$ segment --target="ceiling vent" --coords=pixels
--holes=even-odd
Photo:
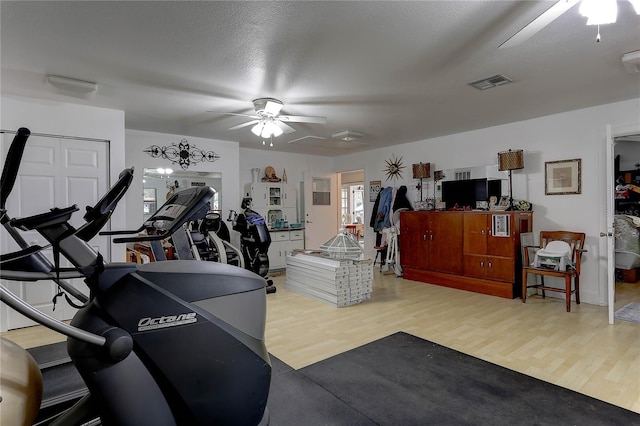
[[[501,74],[493,76],[476,81],[468,84],[469,85],[476,88],[480,90],[485,90],[490,88],[499,86],[510,83],[514,81]]]
[[[351,130],[346,130],[334,133],[331,135],[333,139],[337,139],[345,141],[352,141],[364,137],[363,133]]]
[[[313,139],[324,140],[327,138],[323,137],[310,135],[307,135],[302,137],[294,139],[295,140],[288,141],[289,144],[305,140],[306,139]]]
[[[627,72],[632,73],[638,73],[640,69],[640,50],[630,52],[623,55],[622,62]]]
[[[47,81],[52,85],[59,89],[64,90],[80,93],[89,93],[97,91],[97,83],[93,82],[76,79],[62,76],[55,75],[47,75]]]

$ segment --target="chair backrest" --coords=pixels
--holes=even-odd
[[[581,233],[564,231],[540,231],[540,247],[545,248],[549,242],[556,241],[563,241],[569,244],[571,248],[571,261],[575,263],[579,262],[581,253],[576,251],[584,249],[585,234]]]

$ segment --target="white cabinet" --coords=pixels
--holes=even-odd
[[[296,190],[295,185],[291,184],[283,184],[282,189],[283,187],[283,206],[286,208],[296,208]]]
[[[295,185],[282,183],[254,182],[245,185],[245,197],[252,197],[252,209],[264,217],[269,228],[275,227],[276,221],[286,221],[290,223],[297,223],[296,194]]]
[[[279,230],[270,232],[271,242],[268,253],[270,270],[281,269],[286,268],[286,256],[296,249],[304,249],[304,229],[296,229],[294,230]]]
[[[266,208],[270,209],[275,208],[279,208],[296,207],[296,196],[295,185],[284,183],[255,182],[245,185],[245,196],[252,197],[252,205],[255,209]]]

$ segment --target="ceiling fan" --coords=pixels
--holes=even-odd
[[[499,46],[500,49],[512,47],[519,45],[527,40],[543,29],[552,22],[581,1],[580,10],[580,14],[588,18],[587,25],[596,25],[616,22],[617,8],[616,0],[560,0]],[[640,0],[629,0],[635,9],[636,13],[640,14]],[[599,34],[596,40],[599,41]]]
[[[286,133],[291,133],[296,130],[286,123],[291,122],[325,124],[327,117],[282,115],[280,113],[284,105],[281,101],[273,98],[259,98],[252,101],[255,111],[255,115],[232,113],[221,113],[214,111],[208,111],[216,113],[231,115],[238,115],[253,118],[249,121],[232,127],[227,130],[234,130],[254,125],[251,130],[256,136],[260,136],[267,138],[272,136],[276,137]]]

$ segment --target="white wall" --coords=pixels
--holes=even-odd
[[[153,145],[161,147],[169,146],[173,143],[178,144],[182,139],[186,139],[190,145],[206,151],[213,151],[221,157],[213,162],[205,161],[191,164],[188,168],[189,171],[218,172],[222,173],[222,188],[220,200],[220,206],[224,213],[231,209],[239,210],[242,190],[238,180],[239,160],[239,146],[237,142],[232,142],[184,136],[133,130],[126,130],[125,164],[136,168],[134,181],[126,195],[127,203],[127,229],[136,229],[143,224],[143,191],[142,174],[144,168],[170,167],[176,170],[181,170],[179,164],[174,164],[168,159],[150,157],[152,156],[143,151]],[[160,199],[158,207],[163,203]]]
[[[26,127],[33,133],[38,133],[96,139],[110,140],[109,165],[110,184],[117,180],[119,174],[125,167],[124,147],[125,145],[124,112],[116,110],[13,96],[3,94],[0,104],[0,127],[5,130],[16,130],[20,127]],[[117,229],[124,226],[126,222],[126,201],[123,199],[113,214],[111,220],[112,229]],[[119,261],[125,261],[125,248],[120,244],[112,244],[112,259]]]
[[[365,185],[367,193],[369,180],[382,180],[385,186],[384,161],[394,156],[403,158],[404,179],[394,182],[393,186],[408,185],[408,195],[413,203],[420,196],[415,188],[416,181],[411,178],[411,164],[418,161],[430,162],[432,170],[497,164],[497,152],[509,149],[525,149],[525,169],[513,172],[513,191],[515,199],[528,199],[534,206],[534,231],[563,229],[587,233],[586,248],[581,279],[581,300],[588,303],[605,305],[607,301],[606,241],[598,235],[606,229],[606,182],[605,137],[607,124],[612,124],[614,135],[629,134],[640,130],[640,100],[631,100],[463,133],[436,138],[340,157],[335,160],[335,172],[365,168]],[[549,161],[582,158],[582,193],[578,195],[545,195],[544,178],[544,162]],[[367,225],[365,246],[369,255],[373,256],[373,232]],[[368,212],[372,207],[373,203],[369,203]]]

